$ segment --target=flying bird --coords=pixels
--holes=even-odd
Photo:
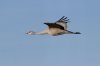
[[[68,28],[67,24],[69,21],[70,20],[66,17],[64,16],[62,17],[58,20],[53,23],[43,23],[45,24],[49,27],[48,28],[40,32],[34,32],[32,31],[26,32],[26,34],[31,35],[42,35],[46,34],[54,36],[56,36],[64,34],[82,34],[79,32],[73,32],[68,30]]]

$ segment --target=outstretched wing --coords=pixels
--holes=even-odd
[[[66,17],[64,16],[57,21],[55,23],[60,25],[64,27],[64,30],[67,30],[67,24],[69,21],[70,20]]]
[[[43,23],[47,25],[48,25],[49,28],[57,28],[63,30],[64,30],[64,27],[58,24],[54,23]]]

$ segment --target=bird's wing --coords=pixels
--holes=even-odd
[[[65,22],[66,23],[70,20],[66,17],[64,16],[62,17],[58,20],[55,22]]]
[[[63,16],[63,17],[56,21],[55,23],[60,25],[64,27],[65,30],[67,30],[67,24],[69,21],[69,19],[67,17]]]
[[[54,23],[43,23],[47,25],[48,25],[49,28],[57,28],[63,30],[64,30],[64,27],[58,24]]]

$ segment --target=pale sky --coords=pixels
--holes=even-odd
[[[0,0],[0,66],[100,66],[100,29],[99,31],[100,25],[100,0]],[[35,35],[31,36],[25,35],[25,31],[26,32],[30,30],[36,31],[40,31],[46,28],[47,26],[43,24],[45,21],[54,22],[63,16],[67,16],[70,20],[70,23],[68,24],[69,28],[68,29],[72,31],[77,31],[83,33],[80,35],[64,35],[53,37],[55,36],[43,35]]]

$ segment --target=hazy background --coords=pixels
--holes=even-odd
[[[0,0],[0,66],[100,66],[100,0]],[[40,31],[46,28],[47,26],[43,24],[46,21],[53,22],[57,20],[63,16],[67,16],[70,20],[71,22],[67,25],[69,25],[69,30],[74,31],[78,31],[82,33],[81,35],[64,35],[53,37],[54,36],[42,35],[35,35],[31,36],[25,35],[25,31],[26,32],[30,30],[36,31]]]

